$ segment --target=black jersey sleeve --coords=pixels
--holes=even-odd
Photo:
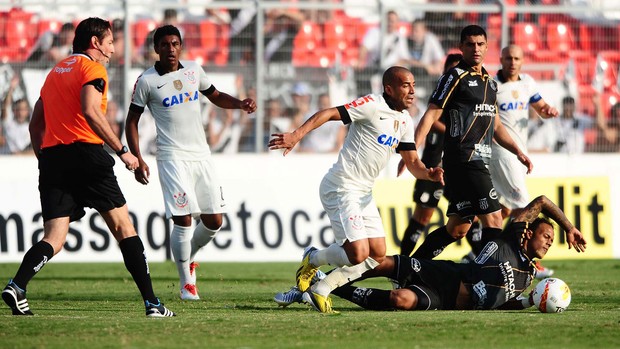
[[[447,72],[443,75],[439,79],[436,87],[429,100],[429,102],[443,109],[453,93],[460,81],[461,74],[466,74],[466,72],[460,69],[453,68]]]

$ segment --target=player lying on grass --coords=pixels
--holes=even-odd
[[[586,242],[581,232],[573,226],[561,210],[545,196],[539,196],[531,202],[504,230],[500,237],[487,243],[482,251],[473,263],[462,264],[443,260],[424,260],[396,255],[387,257],[379,267],[365,274],[364,278],[384,276],[394,280],[398,287],[392,290],[358,287],[348,284],[334,290],[333,294],[350,301],[366,309],[379,310],[454,310],[523,309],[534,304],[530,299],[521,295],[530,285],[534,274],[534,258],[544,258],[554,239],[554,227],[548,219],[539,217],[540,212],[554,220],[566,233],[566,239],[569,249],[573,248],[578,252],[585,252]]]

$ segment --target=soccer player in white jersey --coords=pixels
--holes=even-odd
[[[523,51],[518,45],[511,45],[502,49],[500,61],[502,66],[495,77],[498,83],[497,102],[500,119],[505,128],[522,151],[527,150],[529,107],[531,106],[544,119],[558,116],[558,110],[546,103],[539,93],[536,83],[532,77],[521,72],[523,61]],[[494,186],[498,194],[503,218],[517,216],[530,201],[526,185],[526,171],[514,155],[493,141],[491,159],[489,163],[489,169]],[[554,272],[550,269],[545,268],[538,264],[537,269],[537,278],[548,277]]]
[[[320,197],[324,208],[330,220],[336,242],[321,251],[311,246],[305,249],[302,262],[297,272],[297,286],[303,293],[303,299],[323,314],[333,312],[329,295],[332,290],[358,278],[366,271],[376,268],[386,258],[385,234],[379,213],[372,196],[372,189],[375,180],[387,164],[392,153],[397,150],[403,158],[407,168],[416,178],[443,182],[443,170],[439,168],[427,169],[418,156],[415,146],[413,120],[406,110],[414,103],[415,81],[412,73],[406,68],[395,66],[387,69],[383,76],[384,93],[380,95],[367,95],[345,105],[324,109],[316,113],[294,132],[273,134],[268,146],[271,150],[284,149],[283,155],[287,155],[305,135],[330,120],[340,120],[345,124],[349,124],[349,130],[337,161],[324,177],[320,186]],[[330,274],[310,287],[310,282],[320,266],[326,264],[337,266]]]
[[[154,50],[159,56],[159,61],[137,78],[126,122],[126,130],[129,148],[139,160],[139,167],[135,171],[135,180],[145,185],[149,183],[149,167],[142,157],[139,145],[138,123],[144,108],[148,107],[155,121],[157,136],[157,165],[165,204],[166,218],[172,218],[174,224],[170,239],[171,247],[180,278],[180,298],[187,300],[198,300],[199,296],[197,291],[194,259],[198,250],[210,242],[221,227],[225,204],[222,188],[215,171],[201,118],[200,94],[205,96],[218,107],[229,109],[241,109],[249,113],[256,111],[256,102],[251,99],[240,100],[217,90],[207,77],[201,66],[191,61],[179,61],[183,46],[179,29],[171,25],[166,25],[157,29],[154,35]],[[201,218],[194,229],[192,226],[192,218]]]

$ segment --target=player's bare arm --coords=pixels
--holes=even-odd
[[[407,150],[405,151],[401,151],[399,152],[406,167],[412,175],[418,179],[428,180],[442,183],[442,185],[445,185],[443,178],[443,169],[439,167],[431,168],[427,169],[423,162],[419,158],[417,151],[413,150]]]
[[[544,101],[544,99],[540,99],[540,100],[532,104],[531,105],[538,114],[541,117],[545,119],[550,118],[556,117],[559,115],[559,111],[554,107],[551,106]]]
[[[137,168],[134,172],[135,179],[140,183],[145,185],[149,183],[150,171],[149,167],[144,160],[141,153],[139,142],[139,135],[138,126],[142,113],[130,109],[127,116],[125,129],[128,146],[132,154],[136,156],[138,159],[139,164]]]
[[[297,129],[289,133],[276,133],[271,135],[273,138],[269,141],[268,146],[270,150],[285,149],[283,155],[287,155],[302,138],[309,132],[319,127],[329,121],[334,121],[341,120],[341,117],[336,107],[322,110],[313,115]]]
[[[568,219],[561,209],[545,196],[541,195],[533,200],[515,217],[515,221],[528,222],[532,222],[541,213],[554,220],[566,233],[569,250],[574,247],[577,252],[584,252],[586,248],[587,243],[583,235]]]
[[[213,103],[217,106],[224,109],[240,109],[245,111],[249,113],[253,113],[257,107],[255,102],[252,98],[247,98],[243,100],[240,100],[223,92],[221,92],[216,89],[210,94],[205,96]]]
[[[443,109],[436,105],[431,103],[430,102],[426,111],[422,117],[415,131],[415,144],[424,144],[427,135],[434,123],[438,121],[443,113]]]
[[[82,112],[93,131],[107,144],[116,152],[120,151],[124,146],[112,130],[101,109],[102,94],[93,85],[87,84],[81,89],[81,98]],[[126,166],[127,170],[134,171],[138,166],[138,159],[129,152],[121,154],[120,158]]]
[[[527,155],[524,154],[519,148],[501,122],[499,115],[496,113],[495,119],[494,139],[503,147],[517,156],[518,160],[527,168],[527,173],[530,174],[533,168],[533,164]]]
[[[42,100],[39,98],[35,104],[29,126],[29,130],[32,147],[33,151],[38,158],[40,150],[44,135],[46,125],[45,124],[43,104]]]

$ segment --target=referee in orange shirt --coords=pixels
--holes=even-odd
[[[117,182],[113,169],[115,161],[103,148],[104,143],[109,145],[116,153],[128,170],[133,171],[138,167],[138,161],[121,142],[113,132],[105,117],[107,105],[108,78],[105,67],[114,51],[114,43],[110,22],[99,18],[87,18],[77,26],[73,43],[73,54],[58,63],[48,75],[35,105],[29,129],[33,148],[39,162],[39,187],[44,227],[44,237],[27,251],[16,274],[2,291],[2,298],[15,315],[33,315],[26,300],[26,288],[28,283],[55,254],[59,253],[65,242],[70,222],[81,219],[85,214],[84,207],[95,208],[101,215],[119,244],[126,267],[131,274],[145,302],[146,315],[150,317],[166,317],[176,315],[162,305],[154,293],[142,242],[130,220],[125,199]]]

